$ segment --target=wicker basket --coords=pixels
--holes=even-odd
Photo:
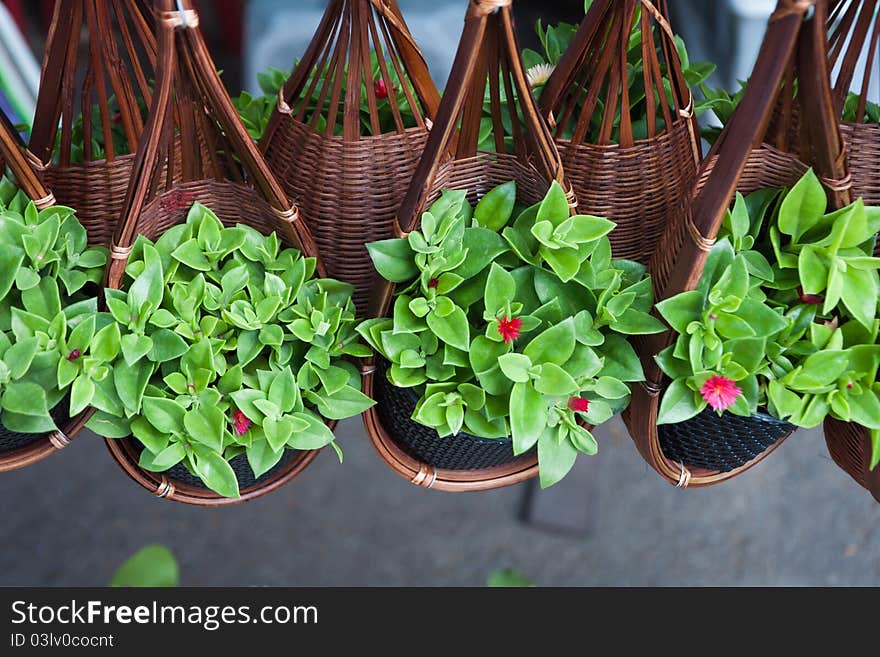
[[[615,257],[631,259],[647,264],[666,225],[692,192],[702,154],[693,100],[683,77],[678,52],[667,16],[666,1],[632,0],[594,0],[571,45],[549,79],[540,99],[541,110],[550,121],[567,175],[573,186],[582,211],[615,220],[617,226],[610,236]],[[631,75],[625,63],[636,13],[641,8],[639,27],[643,38],[644,71],[641,82],[648,91],[645,103],[647,138],[634,140],[629,89]],[[591,134],[590,125],[598,115],[601,119],[599,134]],[[612,127],[619,115],[619,135],[612,139]],[[604,107],[597,107],[602,91],[606,93]]]
[[[816,170],[824,177],[833,205],[840,207],[849,201],[843,148],[831,102],[830,84],[825,53],[825,20],[828,8],[827,0],[818,0],[814,13],[805,19],[807,5],[796,1],[781,0],[772,18],[746,95],[704,164],[693,201],[676,218],[662,238],[649,266],[659,300],[696,288],[707,256],[735,191],[746,193],[760,189],[792,186],[808,168],[790,154],[762,143],[775,110],[791,103],[785,97],[794,85],[781,85],[784,79],[792,80],[795,65],[800,73],[798,98],[803,131],[802,144],[807,144]],[[666,480],[680,487],[699,487],[723,482],[744,472],[770,454],[795,428],[785,423],[775,423],[769,428],[766,416],[730,419],[709,413],[671,427],[659,428],[656,422],[665,379],[653,357],[674,341],[672,333],[650,336],[638,344],[648,383],[634,389],[632,404],[624,416],[631,435],[644,459]],[[707,447],[706,437],[714,438],[715,444]]]
[[[0,472],[18,469],[40,461],[67,446],[83,427],[90,413],[86,412],[74,418],[69,417],[67,401],[63,400],[49,413],[59,429],[49,434],[27,434],[11,432],[0,426]],[[51,191],[45,188],[27,158],[19,136],[6,116],[0,112],[0,156],[12,172],[19,186],[34,202],[39,210],[56,204],[56,200]],[[89,232],[90,241],[97,242]]]
[[[133,152],[143,129],[142,106],[148,106],[151,98],[150,82],[155,76],[156,47],[153,15],[148,0],[57,0],[48,34],[29,152],[32,161],[46,187],[53,191],[59,203],[75,208],[93,244],[109,244],[115,227],[114,222],[121,214],[134,160]],[[73,128],[78,120],[82,121],[83,147],[82,157],[72,157]],[[104,139],[105,155],[92,149],[92,135]],[[84,33],[88,51],[79,56]],[[99,108],[97,120],[93,113],[95,104]]]
[[[862,84],[858,98],[857,115],[863,116],[869,93],[869,84],[877,81],[876,62],[880,32],[877,0],[861,0],[854,2],[832,0],[832,8],[828,22],[830,47],[829,66],[837,75],[833,93],[836,111],[841,113],[865,48],[868,52],[862,72]],[[841,131],[846,143],[854,196],[863,198],[866,204],[876,206],[880,203],[880,123],[842,122]],[[834,461],[860,485],[870,491],[876,500],[880,503],[880,467],[870,471],[871,451],[870,432],[863,427],[830,419],[825,422],[825,436],[829,451]],[[880,243],[876,252],[880,256]]]
[[[424,153],[399,211],[395,234],[401,236],[418,227],[422,211],[446,189],[468,190],[472,203],[489,190],[507,181],[516,180],[521,203],[532,204],[541,201],[554,179],[564,183],[561,163],[547,125],[541,117],[525,76],[516,37],[510,0],[471,0],[465,19],[465,26],[447,87]],[[468,469],[442,468],[439,462],[423,461],[411,455],[414,437],[396,438],[411,421],[389,405],[398,403],[382,392],[389,389],[372,363],[364,366],[364,392],[377,400],[377,405],[364,414],[366,428],[381,457],[398,474],[419,486],[452,492],[486,490],[512,485],[538,475],[537,457],[534,453],[503,463],[493,462],[494,456],[467,463]],[[504,138],[501,104],[493,102],[492,122],[499,152],[485,153],[477,150],[487,79],[490,97],[497,100],[503,87],[508,98],[516,98],[508,107],[525,119],[525,129],[520,129],[518,119],[508,117],[514,129],[514,153],[503,152]],[[375,292],[372,315],[386,316],[393,300],[394,286],[384,282]],[[422,454],[443,456],[446,450],[422,446]],[[433,442],[453,441],[441,438],[434,433]]]
[[[175,0],[158,0],[158,50],[156,90],[137,156],[122,216],[111,247],[111,261],[108,270],[108,287],[120,288],[129,251],[138,233],[154,240],[170,227],[185,221],[187,211],[196,199],[208,205],[225,225],[246,224],[264,233],[276,231],[283,243],[316,258],[316,248],[308,232],[244,128],[212,62],[198,27],[198,14],[186,5],[184,11],[175,11]],[[318,451],[294,451],[277,467],[256,481],[240,472],[241,498],[227,499],[194,482],[186,469],[161,473],[146,472],[138,466],[139,451],[135,440],[106,439],[110,454],[134,481],[164,499],[200,506],[226,506],[263,496],[295,478],[316,456]],[[175,137],[181,142],[182,171],[177,175],[170,161]],[[200,143],[211,144],[212,157],[205,159]],[[323,276],[323,266],[318,262],[318,273]]]
[[[313,40],[281,92],[261,144],[271,167],[290,197],[298,200],[300,212],[314,235],[330,275],[356,285],[355,303],[361,313],[366,311],[372,288],[380,282],[363,244],[392,237],[394,217],[420,157],[439,104],[439,96],[424,59],[408,29],[395,0],[330,0]],[[385,88],[377,96],[369,53],[376,52],[380,68],[378,79]],[[395,125],[380,126],[378,104],[388,103]],[[399,103],[392,75],[402,81],[403,103]],[[414,125],[405,125],[401,111],[412,113]],[[362,92],[369,107],[368,117],[361,115]],[[370,125],[370,131],[362,130],[362,120]],[[316,95],[320,99],[312,106],[309,100]]]

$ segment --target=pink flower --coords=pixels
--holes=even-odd
[[[498,331],[506,343],[511,343],[520,337],[520,330],[523,323],[521,319],[517,318],[509,319],[506,315],[504,317],[498,320]]]
[[[706,381],[700,390],[701,395],[713,410],[718,411],[723,411],[730,407],[742,393],[742,390],[731,380],[725,377],[715,375]]]
[[[81,351],[78,349],[73,349],[69,354],[67,358],[68,361],[72,362],[80,358],[81,356]]]
[[[428,286],[429,288],[436,289],[439,285],[439,279],[437,278],[433,278],[429,281]]]
[[[384,80],[380,78],[375,80],[374,87],[374,91],[377,99],[382,100],[387,99],[389,94],[387,86]]]
[[[236,410],[233,415],[233,427],[236,434],[240,436],[246,433],[252,425],[252,421],[240,410]]]
[[[571,397],[568,401],[568,408],[573,411],[586,413],[589,409],[589,399],[582,397]]]

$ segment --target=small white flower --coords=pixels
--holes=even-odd
[[[532,67],[527,70],[527,79],[531,88],[535,88],[546,83],[556,68],[551,64],[540,64]]]

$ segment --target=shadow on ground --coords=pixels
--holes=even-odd
[[[107,584],[115,567],[144,543],[163,542],[179,557],[184,585],[349,585],[482,585],[492,569],[514,566],[540,585],[880,585],[880,507],[831,462],[818,432],[798,432],[765,463],[731,483],[713,489],[681,491],[662,482],[641,460],[619,423],[600,434],[601,455],[582,460],[574,476],[551,496],[536,491],[531,504],[533,522],[522,522],[526,486],[487,493],[459,495],[420,490],[393,474],[378,458],[358,421],[348,421],[339,428],[347,462],[341,466],[331,453],[323,453],[303,475],[273,496],[222,511],[191,508],[156,499],[129,480],[113,463],[99,438],[85,433],[60,454],[26,470],[0,475],[0,495],[4,515],[0,569],[0,585],[90,586]]]

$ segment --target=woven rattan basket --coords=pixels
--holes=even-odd
[[[175,11],[175,0],[157,0],[158,55],[156,89],[137,155],[122,215],[111,248],[111,261],[108,271],[108,287],[117,288],[122,284],[129,250],[138,233],[154,240],[169,228],[184,221],[189,208],[196,199],[208,205],[225,224],[243,223],[266,233],[276,231],[285,244],[299,249],[307,256],[317,256],[313,240],[244,128],[211,60],[198,27],[198,14],[185,4],[184,11]],[[261,497],[293,479],[316,457],[317,451],[293,451],[274,469],[256,481],[239,467],[241,498],[222,498],[181,469],[160,473],[147,472],[138,466],[139,444],[133,439],[106,439],[110,454],[130,477],[151,492],[166,499],[199,506],[223,506]],[[182,170],[178,177],[170,160],[175,132],[181,144]],[[212,144],[215,156],[206,160],[198,146],[200,142]]]
[[[65,447],[81,431],[89,414],[85,412],[74,419],[69,417],[66,401],[62,401],[52,410],[51,415],[59,429],[49,434],[27,434],[11,432],[0,426],[0,472],[18,469],[37,462],[55,453]],[[39,210],[56,204],[56,200],[52,193],[44,187],[25,155],[24,147],[19,136],[5,115],[0,112],[0,157],[12,172],[19,186],[34,202]],[[90,241],[94,241],[90,233]]]
[[[833,0],[828,24],[830,45],[829,66],[837,75],[833,92],[836,111],[842,112],[856,72],[861,64],[862,83],[858,94],[857,117],[864,117],[869,94],[869,85],[878,81],[876,68],[880,33],[879,3],[875,0],[859,0],[851,2]],[[862,197],[867,205],[880,205],[880,124],[869,122],[841,122],[841,131],[846,143],[854,197]],[[880,503],[880,467],[870,470],[872,446],[869,431],[861,426],[830,419],[825,422],[825,438],[830,453],[835,462],[860,485],[869,490],[876,500]],[[880,243],[876,252],[880,255]]]
[[[153,16],[147,0],[57,0],[48,34],[32,134],[29,143],[30,157],[46,187],[52,190],[59,203],[76,209],[93,243],[108,244],[115,228],[114,222],[121,214],[134,159],[133,152],[143,129],[143,109],[150,104],[156,56]],[[74,154],[74,130],[81,130],[82,152]],[[93,137],[104,141],[103,153],[93,147]]]
[[[702,155],[692,96],[682,76],[681,64],[664,0],[595,0],[541,95],[540,106],[553,127],[559,152],[582,211],[614,220],[618,225],[610,236],[615,257],[637,260],[647,264],[672,214],[679,210],[693,189]],[[640,82],[648,92],[644,100],[647,138],[634,139],[630,91],[632,73],[625,62],[638,9],[642,15],[637,25],[643,39],[642,54],[645,65]],[[599,131],[590,127],[599,115],[601,119]],[[612,129],[619,119],[619,130]]]
[[[553,180],[564,182],[561,163],[547,125],[540,116],[524,72],[514,26],[510,0],[470,0],[464,30],[443,100],[423,155],[398,215],[396,233],[399,237],[418,227],[421,213],[445,189],[469,190],[471,203],[491,189],[512,179],[517,182],[520,203],[532,204],[541,201]],[[474,437],[458,436],[440,439],[434,431],[434,446],[421,452],[431,456],[432,463],[413,457],[413,438],[395,439],[402,429],[396,422],[408,422],[395,407],[404,404],[406,391],[389,390],[373,363],[364,368],[364,392],[377,400],[377,405],[364,414],[366,428],[381,457],[397,474],[422,487],[455,492],[495,489],[520,482],[538,475],[537,458],[534,452],[515,459],[497,458],[499,449],[483,451],[478,457],[457,462],[453,455],[459,439],[471,443]],[[493,109],[492,118],[497,153],[477,152],[487,81]],[[505,153],[502,108],[497,101],[503,88],[510,101],[508,111],[517,112],[526,121],[523,129],[515,116],[507,117],[514,130],[514,153]],[[374,315],[386,316],[393,298],[394,286],[383,282],[374,299]],[[438,463],[456,463],[468,469],[441,468]]]
[[[329,0],[326,12],[308,49],[282,90],[261,144],[273,171],[291,198],[297,199],[300,211],[320,247],[329,275],[356,285],[355,301],[360,312],[366,311],[372,288],[380,282],[363,244],[393,236],[393,220],[423,150],[440,98],[423,57],[405,23],[395,0]],[[380,125],[380,106],[391,112],[393,125]],[[370,59],[375,52],[379,69],[375,79]],[[362,99],[366,100],[368,111],[361,113]],[[407,125],[402,114],[413,117]]]
[[[676,218],[662,238],[649,266],[659,300],[697,287],[707,257],[735,191],[746,193],[759,189],[791,187],[808,168],[790,154],[762,143],[775,110],[791,104],[784,99],[794,86],[782,81],[798,78],[799,115],[809,118],[802,122],[802,144],[809,145],[810,159],[829,189],[832,204],[839,207],[850,201],[843,149],[832,104],[826,54],[825,20],[828,8],[827,0],[818,0],[814,11],[804,2],[781,0],[772,18],[744,99],[706,160],[693,201]],[[782,422],[770,423],[761,415],[734,421],[707,413],[675,426],[657,427],[658,406],[665,386],[663,375],[653,357],[675,339],[668,333],[650,337],[639,344],[648,383],[633,390],[633,401],[625,417],[631,435],[644,459],[666,480],[680,487],[699,487],[723,482],[749,469],[775,450],[795,428]],[[716,444],[707,446],[707,437],[714,437]]]

